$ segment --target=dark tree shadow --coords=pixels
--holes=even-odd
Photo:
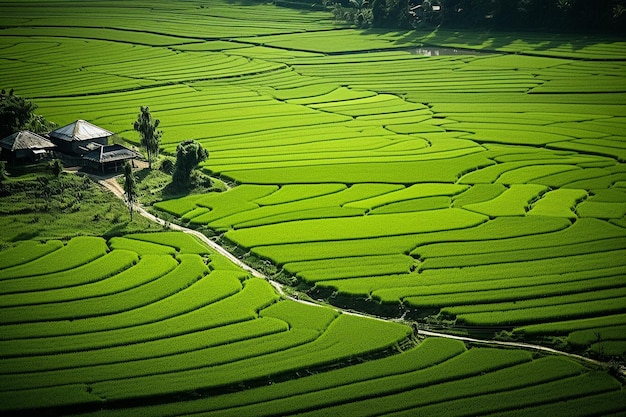
[[[11,242],[15,242],[27,240],[33,240],[39,236],[40,232],[41,231],[36,231],[24,232],[17,235],[11,239]]]

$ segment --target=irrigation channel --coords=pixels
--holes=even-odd
[[[140,205],[134,204],[134,210],[141,215],[152,221],[170,229],[190,234],[198,238],[220,254],[224,256],[234,263],[254,276],[266,280],[278,291],[281,296],[288,297],[294,301],[316,306],[319,304],[304,300],[286,293],[283,288],[283,284],[274,281],[262,273],[246,264],[229,252],[224,248],[198,231],[175,224],[170,223],[150,213]],[[576,354],[562,351],[544,346],[520,342],[513,342],[490,339],[480,339],[437,332],[426,329],[418,329],[418,335],[424,336],[448,338],[470,343],[487,345],[512,347],[561,355],[593,365],[605,368],[610,365],[607,363]],[[105,178],[92,176],[99,184],[107,189],[120,199],[124,200],[124,190],[115,177]],[[387,319],[327,305],[342,313],[382,320]],[[626,366],[620,366],[619,372],[622,377],[626,377]],[[403,320],[401,321],[410,324],[414,329],[418,322]]]

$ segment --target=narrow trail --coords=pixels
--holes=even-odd
[[[135,212],[156,223],[174,230],[190,234],[196,237],[220,254],[255,277],[268,281],[278,292],[282,296],[290,298],[294,301],[315,306],[321,305],[294,297],[285,292],[282,284],[274,281],[262,273],[246,264],[203,234],[195,230],[167,222],[145,210],[142,206],[135,204],[134,208]],[[426,329],[417,329],[417,335],[452,339],[471,343],[498,346],[512,347],[560,355],[596,366],[606,368],[610,364],[577,354],[562,351],[541,345],[519,342],[512,342],[489,339],[479,339],[431,331]],[[104,179],[100,177],[90,176],[96,181],[119,198],[124,200],[124,190],[114,177]],[[356,312],[329,305],[340,313],[354,315],[378,320],[387,321],[383,318]],[[621,365],[619,372],[622,377],[626,377],[626,367]],[[406,324],[407,320],[397,320]]]
[[[158,224],[176,231],[181,231],[195,236],[201,240],[217,252],[227,258],[238,266],[250,273],[256,277],[265,279],[271,282],[265,275],[247,265],[233,255],[225,249],[200,232],[174,224],[168,222],[146,211],[142,206],[135,204],[134,209],[135,212]],[[102,179],[99,177],[92,177],[100,184],[110,191],[119,198],[125,200],[124,191],[121,185],[117,182],[116,177]],[[280,291],[282,296],[284,294],[281,287]]]

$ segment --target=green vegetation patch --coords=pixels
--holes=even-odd
[[[544,195],[540,200],[536,202],[528,213],[530,215],[537,215],[561,217],[572,218],[577,218],[573,210],[577,203],[586,198],[588,194],[585,190],[565,189],[558,189],[560,190],[551,191]]]
[[[168,246],[174,248],[176,252],[183,254],[197,254],[202,255],[212,253],[205,244],[201,243],[197,238],[188,234],[177,232],[157,232],[159,233],[147,234],[132,234],[125,236],[129,239],[133,239],[142,242],[149,242],[164,246]]]
[[[67,257],[75,254],[69,251],[64,251],[64,257],[56,261],[59,265],[63,265],[62,269],[49,271],[42,274],[19,276],[0,281],[3,291],[9,293],[33,291],[76,286],[106,279],[134,265],[138,260],[137,253],[123,250],[117,250],[107,254],[101,253],[95,254],[94,258],[83,264],[73,264],[67,261]],[[34,264],[31,266],[39,269],[40,265]],[[85,253],[89,253],[86,249],[81,246],[81,250],[85,250]],[[65,265],[71,266],[66,270]]]
[[[172,154],[181,139],[196,139],[211,153],[202,170],[232,181],[226,192],[207,192],[159,202],[153,206],[236,245],[331,293],[337,291],[336,303],[353,296],[421,318],[439,308],[443,314],[428,319],[463,332],[513,330],[513,336],[541,343],[554,342],[589,355],[624,357],[624,291],[625,145],[624,41],[589,36],[477,32],[356,30],[335,25],[329,11],[298,10],[251,2],[133,2],[45,3],[33,1],[3,4],[0,78],[3,88],[37,101],[40,114],[62,126],[82,117],[139,146],[139,136],[130,128],[138,108],[148,104],[163,128],[162,152]],[[267,280],[255,279],[190,236],[163,231],[140,217],[128,222],[126,207],[83,178],[63,173],[58,179],[37,169],[11,167],[1,186],[0,335],[3,410],[64,406],[71,412],[117,415],[213,414],[218,415],[432,415],[607,414],[623,412],[623,396],[618,381],[559,357],[534,358],[527,351],[467,348],[459,341],[427,339],[417,345],[407,326],[350,315],[281,298]],[[412,53],[423,44],[492,51],[482,55],[423,56]],[[150,181],[146,185],[152,202],[162,195]],[[137,407],[115,408],[117,399]]]
[[[262,226],[258,228],[230,231],[225,234],[227,238],[244,246],[251,247],[263,244],[274,244],[329,240],[337,240],[363,238],[368,238],[416,233],[424,233],[439,230],[462,228],[476,226],[487,219],[483,216],[459,209],[447,209],[425,212],[418,214],[404,213],[337,219],[307,220],[274,225]]]
[[[347,207],[357,207],[371,210],[387,204],[420,198],[439,196],[453,196],[467,190],[468,186],[449,184],[416,184],[406,189],[359,201],[346,204]]]
[[[321,182],[337,182],[346,184],[383,182],[385,183],[410,184],[422,182],[454,182],[460,174],[481,167],[494,164],[490,160],[479,154],[460,156],[455,155],[448,159],[433,160],[401,161],[395,163],[372,161],[368,163],[363,162],[343,164],[335,164],[325,161],[316,165],[317,171],[313,172],[310,167],[301,167],[297,166],[277,168],[237,169],[230,171],[225,170],[220,172],[226,176],[248,184],[281,184],[300,183],[313,184]]]
[[[452,200],[448,197],[426,197],[388,204],[375,209],[370,212],[372,214],[398,213],[403,212],[416,212],[420,211],[441,209],[450,208]]]
[[[494,217],[499,216],[506,216],[525,215],[530,205],[531,201],[535,200],[541,194],[547,190],[545,186],[528,184],[530,185],[515,184],[498,196],[489,201],[465,205],[463,208]]]
[[[28,289],[24,284],[13,287],[20,292],[11,293],[3,286],[3,293],[0,297],[0,306],[4,307],[9,306],[31,305],[63,302],[73,300],[88,299],[105,295],[109,295],[133,289],[157,279],[171,271],[179,264],[173,257],[151,254],[143,255],[135,265],[107,278],[106,275],[106,267],[104,270],[106,279],[81,284],[80,286],[67,286],[58,288],[27,292],[22,292]],[[81,269],[72,270],[74,276],[86,272]],[[56,278],[54,274],[46,277]],[[58,305],[53,308],[58,309]]]
[[[254,201],[261,206],[269,205],[283,204],[289,202],[311,198],[323,195],[335,193],[343,190],[347,187],[342,184],[314,184],[312,185],[286,185],[280,188],[281,189],[268,196]]]
[[[381,275],[385,274],[390,275],[405,272],[409,272],[414,265],[414,259],[405,255],[383,255],[379,256],[375,256],[348,258],[291,263],[284,264],[284,268],[290,272],[298,274],[297,276],[309,282],[314,282],[326,280]]]
[[[63,247],[63,242],[56,240],[52,240],[41,242],[28,240],[20,242],[12,248],[7,249],[3,252],[3,256],[0,260],[0,268],[3,269],[29,262],[39,258]]]
[[[4,190],[0,198],[0,225],[3,231],[0,240],[5,246],[17,242],[31,240],[62,240],[81,235],[104,236],[109,237],[131,232],[147,230],[158,227],[138,215],[131,224],[128,220],[128,209],[122,201],[110,198],[108,192],[98,186],[90,179],[76,175],[61,174],[60,178],[54,178],[48,171],[47,164],[20,167],[9,168],[10,178],[4,185]],[[76,225],[82,225],[79,230]]]
[[[260,317],[272,317],[280,319],[288,323],[290,327],[297,328],[306,328],[322,332],[326,330],[332,321],[338,317],[338,312],[329,309],[307,304],[300,303],[290,300],[284,300],[264,309],[260,313]]]
[[[88,263],[104,255],[108,251],[108,247],[103,239],[95,237],[85,237],[76,237],[68,241],[64,247],[29,262],[4,269],[1,273],[0,278],[5,279],[34,276],[48,274],[72,269]]]

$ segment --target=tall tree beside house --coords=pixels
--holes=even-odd
[[[160,123],[160,119],[153,119],[148,106],[141,106],[137,119],[133,125],[135,131],[139,132],[141,139],[141,144],[146,150],[148,157],[149,169],[152,169],[152,162],[155,157],[158,156],[161,136],[163,131],[157,130]]]
[[[3,183],[7,178],[6,166],[6,162],[4,161],[0,161],[0,183]]]
[[[133,219],[133,207],[136,200],[137,194],[135,177],[134,177],[131,165],[128,161],[124,165],[124,193],[125,199],[129,210],[130,218],[131,223]]]
[[[57,127],[56,123],[49,121],[42,116],[33,114],[28,123],[22,128],[38,134],[44,134],[48,133]]]
[[[34,103],[14,94],[13,89],[7,94],[5,90],[0,91],[0,138],[3,138],[12,134],[20,130],[30,119],[36,108]]]
[[[33,114],[37,107],[37,105],[21,96],[15,95],[13,89],[7,93],[4,89],[0,91],[0,139],[1,139],[21,130],[26,129],[39,134],[47,133],[55,127],[55,124],[46,120],[43,116]]]
[[[201,144],[193,140],[187,140],[180,143],[177,147],[177,154],[176,161],[172,178],[173,183],[179,186],[186,187],[190,185],[190,179],[191,173],[198,165],[201,162],[208,158],[208,151],[203,148]]]

